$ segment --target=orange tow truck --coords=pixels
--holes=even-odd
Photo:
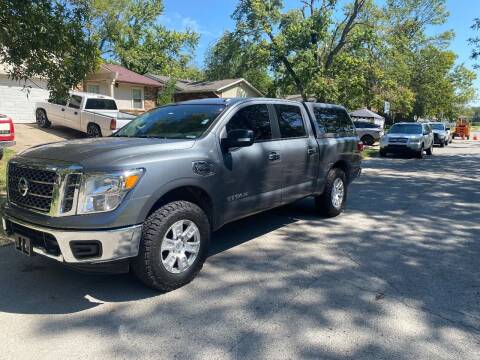
[[[455,130],[452,135],[452,138],[459,137],[469,140],[470,138],[470,124],[468,120],[459,118],[456,122]]]

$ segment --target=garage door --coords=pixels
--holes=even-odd
[[[27,81],[26,86],[30,87],[30,91],[28,93],[23,86],[24,82],[19,82],[11,80],[5,75],[0,75],[0,114],[4,114],[10,116],[15,123],[29,123],[35,121],[34,111],[35,111],[35,102],[45,101],[49,97],[49,93],[46,89],[46,82],[41,80]]]

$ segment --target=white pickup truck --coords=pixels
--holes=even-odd
[[[42,102],[36,103],[36,121],[38,125],[43,128],[47,128],[53,125],[60,125],[84,132],[91,137],[97,137],[108,136],[120,129],[132,120],[135,116],[128,114],[119,112],[117,105],[114,98],[102,95],[80,92],[71,92],[69,100],[65,103]]]

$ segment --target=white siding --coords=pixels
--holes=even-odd
[[[230,88],[225,90],[221,93],[221,97],[224,98],[245,97],[259,97],[260,95],[253,91],[250,87],[243,83],[240,83]]]
[[[4,114],[10,116],[15,123],[28,123],[35,122],[35,114],[34,116],[36,102],[44,101],[48,99],[50,93],[46,89],[46,82],[42,80],[36,79],[33,82],[29,81],[25,84],[31,90],[24,89],[24,81],[19,82],[9,79],[7,75],[0,74],[0,114]]]
[[[114,97],[117,102],[118,107],[121,109],[125,109],[125,110],[129,109],[133,109],[132,92],[132,88],[140,88],[142,91],[142,98],[144,98],[144,90],[142,86],[129,85],[125,84],[119,84],[118,87],[115,87],[114,92]]]

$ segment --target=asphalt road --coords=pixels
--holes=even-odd
[[[423,160],[401,158],[373,159],[366,162],[364,174],[351,188],[347,211],[336,219],[317,218],[311,201],[303,201],[229,225],[215,235],[212,252],[200,276],[186,287],[166,294],[159,294],[144,288],[129,276],[95,276],[78,274],[55,263],[38,257],[30,259],[16,254],[12,247],[0,248],[0,359],[68,359],[189,358],[354,359],[479,359],[480,349],[480,142],[457,141],[446,149],[435,149],[434,156]]]

